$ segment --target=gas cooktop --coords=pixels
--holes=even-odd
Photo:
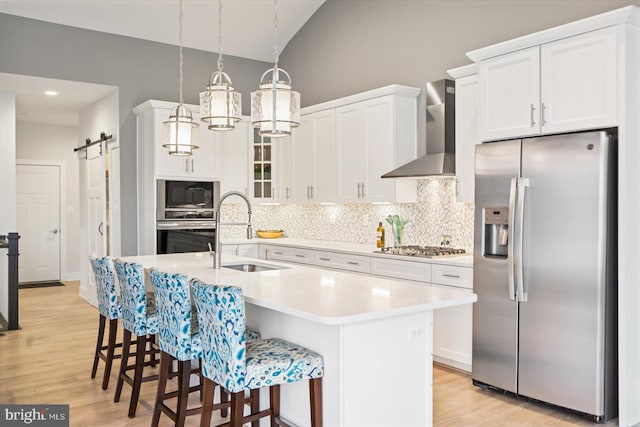
[[[427,258],[436,258],[460,256],[468,255],[464,249],[457,249],[448,247],[434,246],[424,246],[410,245],[408,246],[404,246],[384,248],[374,251],[374,253],[380,253],[396,255],[413,256]]]

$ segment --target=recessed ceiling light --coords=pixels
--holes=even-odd
[[[55,91],[51,90],[47,90],[46,92],[45,90],[45,94],[49,96],[56,96],[58,93]]]

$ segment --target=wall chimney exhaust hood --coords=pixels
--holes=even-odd
[[[455,85],[453,80],[444,79],[426,84],[426,154],[385,174],[380,178],[422,178],[438,176],[455,176]]]

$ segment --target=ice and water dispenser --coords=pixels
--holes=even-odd
[[[484,207],[484,256],[491,256],[507,257],[508,233],[508,223],[509,211],[508,207]]]

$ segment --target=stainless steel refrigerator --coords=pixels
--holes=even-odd
[[[617,199],[616,195],[617,157],[615,130],[598,131],[485,143],[476,147],[474,268],[474,291],[479,297],[473,308],[473,381],[476,385],[495,388],[574,410],[601,421],[617,416]]]

